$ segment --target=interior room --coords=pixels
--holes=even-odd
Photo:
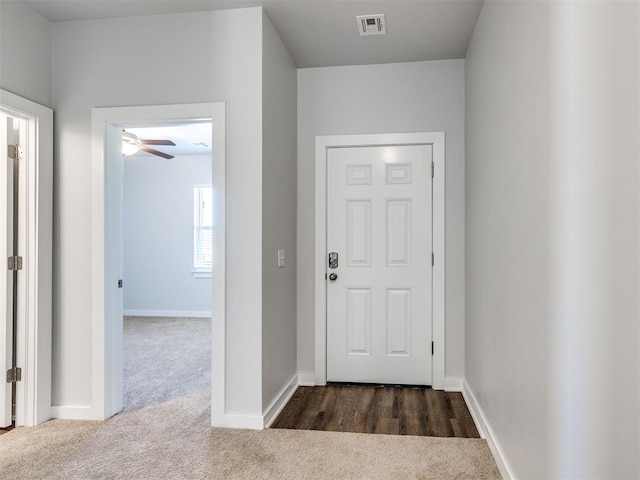
[[[127,286],[123,290],[123,411],[161,403],[191,395],[206,394],[210,391],[211,342],[210,325],[212,298],[211,292],[212,242],[212,197],[211,124],[207,122],[200,123],[136,127],[123,129],[123,135],[129,142],[124,160],[122,213],[123,279]]]
[[[640,1],[412,0],[402,1],[178,0],[8,0],[0,2],[0,148],[7,151],[7,168],[0,169],[0,253],[10,260],[0,286],[0,365],[9,380],[0,394],[0,477],[5,478],[379,478],[630,479],[640,477]],[[188,318],[196,337],[173,333],[159,351],[178,345],[187,356],[184,371],[199,387],[123,410],[127,390],[153,377],[164,388],[159,362],[127,388],[124,329],[135,317],[156,326],[163,319]],[[144,140],[180,140],[150,129],[170,120],[177,124],[207,123],[212,129],[189,142],[196,155]],[[183,237],[163,259],[153,255],[178,230]],[[172,208],[181,183],[182,225]],[[122,156],[131,141],[148,152]],[[164,211],[134,211],[145,203]]]

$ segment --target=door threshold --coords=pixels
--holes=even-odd
[[[431,385],[409,384],[385,383],[361,382],[349,382],[329,381],[325,384],[328,386],[334,386],[375,387],[389,387],[404,388],[427,389],[433,389]]]

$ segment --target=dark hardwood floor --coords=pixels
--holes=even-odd
[[[328,385],[312,387],[299,387],[271,427],[276,428],[368,433],[470,438],[480,438],[461,393],[437,391],[424,387],[375,386],[363,385]]]

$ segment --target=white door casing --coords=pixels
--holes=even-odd
[[[432,182],[431,173],[432,145],[341,147],[328,149],[327,164],[327,251],[337,253],[337,267],[328,265],[327,300],[327,381],[431,385],[431,330]]]
[[[12,143],[20,145],[22,154],[19,163],[18,194],[18,236],[17,253],[23,259],[22,268],[18,273],[17,292],[16,366],[21,369],[21,380],[16,385],[16,412],[15,425],[20,426],[34,426],[51,419],[52,345],[52,225],[53,183],[53,110],[4,90],[0,89],[0,131],[14,130]],[[5,194],[10,195],[11,190],[4,177],[6,164],[2,163],[1,198],[2,224],[7,207]],[[0,254],[5,258],[1,263],[5,275],[8,256],[6,246],[0,246]],[[0,149],[6,153],[6,138],[3,134]],[[0,245],[6,233],[0,225]],[[3,321],[6,306],[0,301]],[[3,345],[7,339],[5,335],[0,341]],[[3,366],[3,381],[6,373]]]
[[[328,158],[332,149],[351,147],[421,145],[431,147],[434,167],[434,175],[432,183],[432,245],[434,264],[431,269],[432,315],[431,336],[433,343],[433,355],[431,355],[431,385],[436,389],[444,389],[445,383],[445,204],[445,136],[444,132],[343,135],[316,136],[315,195],[315,327],[315,343],[314,347],[315,367],[315,384],[320,385],[327,383],[327,289],[329,281],[325,279],[325,274],[330,274],[331,270],[327,268],[327,231],[328,170]]]
[[[212,183],[214,187],[214,242],[216,249],[212,277],[212,421],[221,421],[226,416],[225,395],[226,355],[226,247],[225,139],[225,103],[210,103],[92,108],[92,160],[93,164],[92,233],[93,240],[92,273],[92,364],[92,405],[81,409],[66,409],[60,416],[70,418],[104,420],[121,410],[123,377],[122,360],[122,327],[123,297],[117,281],[122,279],[122,178],[121,129],[127,127],[209,119],[212,123]]]

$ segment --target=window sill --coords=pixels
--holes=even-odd
[[[211,271],[193,270],[191,271],[193,278],[198,279],[205,279],[212,278],[212,273]]]

